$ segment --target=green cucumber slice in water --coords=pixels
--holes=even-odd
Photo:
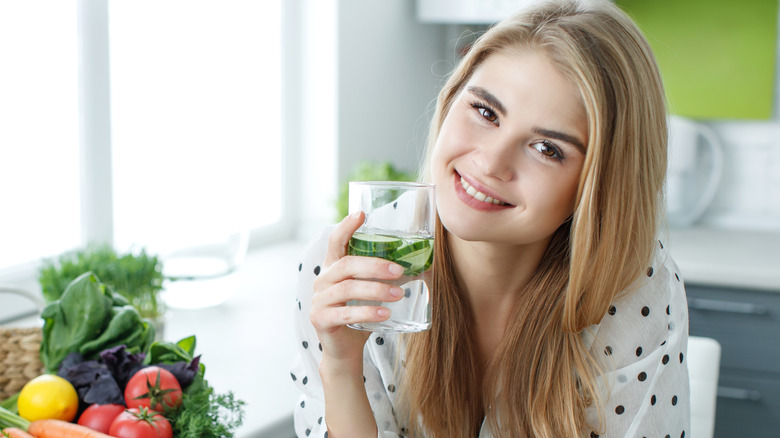
[[[400,248],[391,254],[392,260],[400,264],[405,267],[404,275],[409,276],[414,276],[419,275],[429,269],[432,263],[433,251],[432,239],[428,240],[416,241],[409,245]]]
[[[433,251],[433,239],[423,239],[416,237],[405,239],[401,237],[375,234],[369,234],[357,232],[353,234],[348,246],[348,255],[379,257],[399,264],[405,269],[404,276],[411,276],[419,275],[429,269],[432,263]]]
[[[348,255],[370,256],[386,258],[394,251],[403,245],[403,240],[399,237],[374,234],[370,234],[355,232],[349,242],[348,249]]]

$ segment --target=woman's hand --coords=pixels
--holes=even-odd
[[[352,234],[362,225],[365,215],[361,212],[346,217],[332,232],[329,238],[327,253],[320,273],[314,282],[314,292],[310,317],[322,345],[323,353],[323,365],[326,361],[362,367],[363,347],[370,333],[366,331],[351,329],[345,324],[363,322],[380,322],[388,319],[390,315],[389,309],[379,306],[346,306],[348,300],[369,300],[387,302],[400,300],[403,295],[403,289],[380,282],[394,280],[401,277],[403,269],[400,265],[375,257],[347,256],[347,247]]]

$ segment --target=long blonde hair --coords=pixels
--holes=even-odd
[[[428,155],[421,177],[429,179],[430,157],[440,129],[453,101],[482,62],[492,54],[515,49],[540,51],[548,56],[563,75],[576,86],[585,108],[588,126],[587,151],[579,183],[574,214],[554,234],[540,265],[514,306],[514,316],[506,328],[505,335],[487,369],[480,369],[473,336],[471,308],[458,287],[457,277],[448,248],[448,232],[438,223],[432,299],[433,323],[431,330],[407,337],[406,366],[401,405],[413,431],[435,437],[475,436],[484,416],[497,436],[580,437],[603,427],[603,412],[597,383],[603,364],[588,352],[580,334],[587,327],[599,322],[614,299],[644,272],[649,265],[662,212],[662,191],[666,168],[666,107],[661,79],[651,49],[635,24],[617,7],[606,2],[560,0],[531,7],[491,28],[475,42],[440,91],[429,134]],[[600,424],[587,424],[585,411],[591,405],[599,411]],[[483,383],[476,377],[485,371]]]

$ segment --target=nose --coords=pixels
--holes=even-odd
[[[487,142],[482,146],[477,149],[476,153],[472,155],[472,160],[477,168],[481,171],[484,176],[497,179],[506,182],[511,181],[515,176],[516,171],[515,166],[517,147],[516,145],[505,139],[492,138],[493,141]]]

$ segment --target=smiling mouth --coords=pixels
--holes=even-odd
[[[462,177],[460,177],[460,183],[463,188],[468,195],[477,200],[485,203],[498,205],[499,206],[510,206],[512,205],[498,199],[493,198],[482,193],[477,190],[472,186]]]

